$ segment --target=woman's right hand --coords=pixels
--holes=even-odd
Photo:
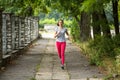
[[[54,38],[55,36],[55,38],[59,36],[60,32],[59,30],[57,33],[56,31]]]
[[[60,33],[60,31],[58,31],[57,34],[58,36]]]

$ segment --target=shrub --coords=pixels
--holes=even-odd
[[[71,27],[71,31],[70,32],[72,33],[70,33],[72,37],[73,41],[79,41],[80,39],[80,29],[77,22],[74,20],[73,21]]]
[[[90,49],[90,55],[89,53],[90,57],[91,60],[90,60],[92,64],[100,65],[103,57],[105,56],[114,57],[115,57],[114,46],[115,48],[115,46],[112,39],[104,37],[105,36],[97,36],[95,39],[90,41],[88,46]]]
[[[115,46],[112,39],[102,36],[103,37],[99,36],[93,40],[90,41],[89,46],[91,48],[98,51],[98,49],[101,54],[101,56],[107,55],[108,56],[115,56],[114,51],[113,53],[114,47]]]
[[[113,37],[113,41],[115,46],[114,51],[116,55],[120,55],[120,34],[118,35],[117,35]]]
[[[40,27],[41,28],[45,27],[44,26],[44,24],[57,24],[58,21],[53,18],[51,19],[43,19],[39,21]],[[66,27],[70,27],[72,22],[71,20],[64,20],[64,26]]]
[[[117,72],[120,76],[120,56],[119,54],[116,58],[116,66]]]
[[[43,24],[56,24],[57,23],[53,17],[52,19],[47,19],[41,20],[40,19],[39,24],[45,25]]]

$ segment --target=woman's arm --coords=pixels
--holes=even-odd
[[[70,39],[70,37],[68,31],[66,29],[66,36],[67,34],[69,41]]]
[[[60,32],[55,32],[54,37],[55,39],[59,34]]]
[[[69,34],[67,30],[66,31],[67,36],[69,36]]]

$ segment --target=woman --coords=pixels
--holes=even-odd
[[[66,44],[65,33],[66,33],[69,39],[69,35],[68,32],[66,28],[64,28],[63,23],[64,23],[63,20],[59,20],[57,24],[58,26],[55,30],[55,35],[54,36],[56,39],[56,45],[58,53],[58,55],[61,61],[61,68],[64,69],[65,56],[64,52],[65,53]]]

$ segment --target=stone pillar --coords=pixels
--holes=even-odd
[[[25,45],[25,18],[24,17],[20,17],[21,19],[20,18],[21,22],[21,32],[20,30],[21,34],[21,47],[24,47]]]
[[[4,37],[6,37],[6,50],[8,54],[10,52],[13,50],[13,46],[12,46],[12,37],[14,36],[12,34],[14,32],[12,31],[12,13],[3,13],[3,17],[5,18],[3,19],[3,24],[4,25],[3,28],[4,28],[3,32],[4,31],[4,34],[3,35]],[[5,29],[6,28],[6,29]],[[5,31],[6,30],[6,31]]]
[[[3,44],[2,49],[2,53],[4,56],[7,52],[7,42],[6,39],[7,41],[6,32],[7,32],[6,29],[6,15],[2,14],[2,46]]]
[[[39,20],[37,16],[34,16],[34,23],[33,21],[34,29],[34,39],[38,38],[39,32],[39,27],[38,24],[39,26],[39,21],[37,20]]]
[[[0,8],[0,68],[2,64],[2,10]]]
[[[28,33],[27,36],[28,38],[27,43],[29,44],[31,41],[31,18],[29,16],[28,20],[27,33]]]
[[[30,37],[31,43],[34,39],[34,21],[33,17],[31,17],[30,22]]]
[[[15,44],[15,49],[18,50],[19,48],[19,16],[14,16],[15,24],[14,23],[15,34],[14,38]]]
[[[36,38],[38,38],[39,34],[39,18],[38,17],[34,18],[36,19],[35,25],[36,29]]]
[[[15,34],[16,36],[15,31],[15,18],[13,14],[11,18],[12,24],[12,50],[15,50]]]
[[[37,39],[36,38],[36,31],[37,33],[36,26],[36,20],[34,16],[33,18],[33,29],[34,27],[33,36],[33,40]]]
[[[18,24],[19,24],[18,28],[19,32],[18,30],[19,38],[19,50],[21,47],[21,19],[22,21],[21,17],[18,17]]]

